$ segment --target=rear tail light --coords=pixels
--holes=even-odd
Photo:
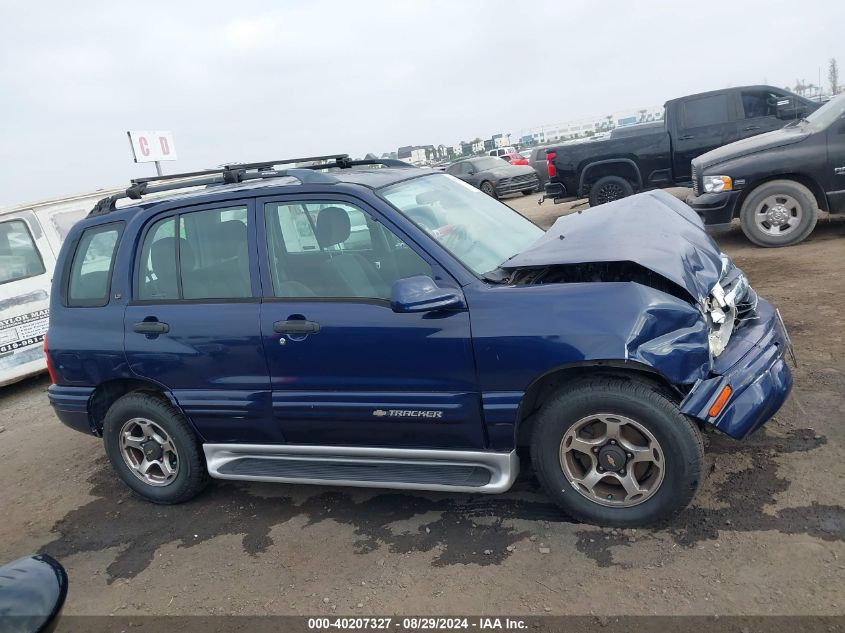
[[[43,350],[46,358],[47,370],[51,381],[54,385],[57,382],[50,356],[48,352],[47,341],[47,336],[45,333],[43,341]]]
[[[547,169],[549,178],[552,178],[556,176],[556,169],[554,164],[554,160],[556,157],[556,152],[547,152],[546,156],[547,164]]]

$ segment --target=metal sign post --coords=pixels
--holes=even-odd
[[[134,161],[138,163],[153,162],[158,176],[163,176],[161,161],[168,161],[177,160],[176,147],[172,132],[168,131],[127,131]]]

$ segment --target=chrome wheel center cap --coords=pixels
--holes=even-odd
[[[776,226],[780,226],[786,222],[789,216],[788,212],[783,205],[777,205],[770,208],[767,213],[767,219],[769,223]]]

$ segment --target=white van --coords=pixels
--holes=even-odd
[[[97,201],[118,191],[114,189],[19,206],[0,210],[0,388],[46,369],[42,342],[48,327],[50,289],[56,258],[61,244],[71,226],[89,213]]]

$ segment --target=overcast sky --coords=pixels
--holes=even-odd
[[[153,164],[134,165],[125,133],[128,129],[173,130],[180,161],[163,165],[166,172],[185,171],[231,162],[331,153],[381,153],[408,144],[448,144],[537,125],[662,103],[668,98],[725,86],[767,82],[781,87],[800,79],[827,84],[827,59],[838,56],[845,77],[845,0],[805,0],[798,4],[743,0],[603,2],[572,0],[331,1],[199,2],[11,2],[0,0],[0,137],[0,205],[9,205],[122,184],[130,178],[154,174]]]

